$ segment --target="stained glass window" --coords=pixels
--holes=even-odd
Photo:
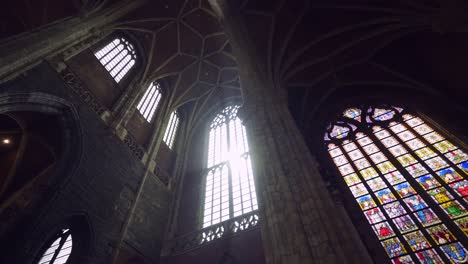
[[[116,38],[111,42],[95,53],[95,55],[110,74],[116,82],[121,82],[120,81],[126,74],[135,64],[136,60],[136,53],[133,45],[123,38]]]
[[[157,82],[152,82],[141,99],[137,106],[137,108],[139,111],[148,122],[151,122],[154,115],[156,111],[158,105],[161,99],[161,88],[159,83]]]
[[[178,127],[179,123],[179,117],[177,111],[175,111],[171,113],[170,117],[169,122],[164,135],[163,140],[169,148],[173,149],[173,146],[177,132]]]
[[[72,250],[72,236],[69,229],[62,229],[56,236],[53,241],[43,254],[39,261],[36,263],[41,264],[63,264],[67,263],[67,262]]]
[[[466,249],[468,230],[468,156],[466,151],[435,129],[421,118],[409,113],[405,109],[398,107],[383,106],[351,108],[345,110],[340,118],[329,126],[324,139],[331,157],[346,185],[362,211],[376,237],[393,263],[463,263],[468,260],[468,253]]]
[[[245,128],[237,115],[239,106],[229,106],[224,109],[215,117],[210,126],[207,163],[208,172],[206,176],[204,208],[203,227],[207,227],[240,215],[245,214],[258,209],[252,170],[249,150]],[[356,180],[351,176],[347,179],[351,182]]]

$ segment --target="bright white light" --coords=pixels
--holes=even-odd
[[[5,144],[10,144],[11,142],[11,140],[7,138],[6,138],[2,140],[2,143]]]

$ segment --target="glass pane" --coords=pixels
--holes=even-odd
[[[415,151],[416,155],[422,159],[425,160],[429,158],[437,156],[437,154],[431,150],[432,149],[426,147],[419,150]]]
[[[415,212],[414,216],[415,215],[420,223],[424,226],[429,226],[441,222],[440,220],[435,214],[432,210],[433,209],[428,208],[420,211]]]
[[[395,201],[397,202],[390,203],[383,206],[388,215],[393,218],[394,217],[400,216],[407,213],[406,212],[406,211],[399,201]]]
[[[357,200],[357,201],[360,206],[362,210],[367,210],[371,208],[376,207],[376,203],[375,202],[371,197],[370,195],[364,195],[366,196],[359,197]]]
[[[382,244],[386,251],[389,257],[391,258],[395,257],[400,256],[406,253],[406,251],[404,247],[398,238],[394,237],[396,238],[391,238],[387,240],[382,241]]]
[[[355,198],[368,193],[367,188],[366,190],[365,186],[361,183],[350,187],[350,189]]]
[[[413,133],[412,133],[408,131],[405,131],[397,135],[398,137],[404,141],[408,141],[416,137],[415,136]]]
[[[395,133],[399,133],[406,130],[407,129],[403,126],[405,125],[400,124],[396,124],[398,125],[395,125],[389,128]]]
[[[414,127],[418,125],[423,123],[423,121],[419,118],[415,117],[417,118],[414,118],[406,120],[406,122],[409,126]]]
[[[415,195],[404,199],[405,203],[407,204],[411,211],[415,211],[423,209],[427,207],[427,205],[422,198],[418,195]]]
[[[423,135],[433,131],[430,127],[425,124],[422,124],[422,125],[415,127],[414,128],[417,133],[421,135]]]
[[[445,153],[451,150],[455,150],[456,148],[453,144],[446,140],[435,144],[434,143],[434,147],[438,150],[443,153]]]
[[[400,145],[397,145],[391,148],[389,148],[389,151],[396,157],[401,155],[407,153],[406,149],[404,148]]]
[[[449,258],[452,263],[461,263],[466,262],[467,258],[467,252],[465,248],[459,243],[455,243],[447,245],[441,246],[441,248],[446,256]]]
[[[390,134],[388,131],[384,130],[380,130],[380,131],[374,133],[377,138],[382,139],[387,137],[391,135]],[[375,131],[378,129],[373,130]]]
[[[360,172],[362,176],[365,180],[371,179],[378,176],[378,175],[377,171],[374,168],[370,167],[372,168],[368,168],[360,171]]]
[[[455,222],[460,229],[468,236],[468,217],[464,217],[466,218],[463,218],[455,220]]]
[[[414,264],[414,263],[410,256],[408,255],[400,257],[399,257],[392,260],[393,263],[396,264]]]
[[[441,264],[445,263],[443,261],[435,250],[431,249],[430,249],[428,250],[427,250],[416,253],[416,255],[421,262],[423,264]]]
[[[361,160],[354,161],[354,163],[359,170],[361,170],[367,168],[371,166],[370,163],[366,160],[368,159],[362,158],[364,159],[359,159]]]
[[[377,178],[375,178],[368,181],[367,182],[372,191],[376,191],[387,187],[384,181],[379,177]]]
[[[339,155],[342,155],[343,154],[341,150],[338,148],[336,148],[329,151],[329,152],[331,156],[331,157],[335,157]],[[331,143],[329,146],[332,145]]]
[[[357,140],[358,142],[361,146],[365,146],[373,142],[372,141],[372,140],[369,139],[369,137],[364,137],[362,138]]]
[[[415,190],[406,182],[399,184],[394,187],[397,192],[401,198],[403,198],[411,195],[416,194]]]
[[[460,182],[453,183],[449,185],[452,189],[456,191],[457,194],[463,197],[466,196],[468,196],[468,181],[464,180],[462,181],[458,181]]]
[[[377,165],[378,168],[383,174],[396,170],[396,168],[391,163],[387,161],[387,162],[382,163]]]
[[[387,160],[387,158],[381,153],[383,152],[378,152],[370,156],[371,160],[375,163],[377,164]]]
[[[402,174],[398,171],[394,171],[384,175],[384,176],[389,182],[392,185],[405,181],[405,179]]]
[[[414,140],[411,140],[405,143],[411,148],[409,149],[416,150],[420,148],[425,147],[425,145],[421,140],[417,139],[412,139]]]
[[[432,226],[434,227],[427,228],[427,230],[433,239],[438,245],[445,244],[449,242],[455,242],[456,240],[452,233],[448,230],[446,226],[442,224],[443,225]]]
[[[348,153],[352,161],[362,158],[363,158],[363,155],[360,150],[356,150],[352,151]]]
[[[372,224],[380,222],[384,220],[385,220],[385,218],[383,214],[380,209],[381,208],[375,208],[364,212],[365,215],[368,221]]]
[[[428,173],[426,169],[420,164],[416,163],[416,164],[411,165],[405,168],[411,175],[411,176],[416,177],[420,176],[424,174]]]
[[[464,162],[460,164],[459,163],[458,167],[463,170],[467,175],[468,173],[468,162]]]
[[[436,202],[440,204],[440,203],[444,203],[454,199],[454,198],[444,187],[440,187],[432,190],[429,190],[428,193],[434,200]]]
[[[371,144],[369,145],[368,145],[364,147],[363,148],[365,152],[369,155],[370,155],[378,151],[379,149],[374,145],[376,144]]]
[[[430,175],[426,175],[419,178],[417,178],[417,180],[420,184],[425,190],[426,190],[441,186],[440,185],[440,184],[435,178]]]
[[[431,245],[420,231],[415,231],[417,232],[409,233],[404,235],[405,239],[409,244],[413,251],[417,251],[431,247]]]
[[[374,111],[373,117],[375,120],[384,121],[392,119],[395,114],[395,112],[391,110],[375,108]]]
[[[334,158],[333,159],[334,163],[338,166],[340,166],[346,163],[347,163],[347,159],[345,158],[346,157],[342,155]]]
[[[450,151],[444,155],[448,158],[448,159],[454,163],[459,163],[468,160],[468,155],[460,150],[456,150],[454,151]]]
[[[431,169],[435,171],[446,167],[449,165],[443,160],[439,157],[435,157],[430,159],[425,161],[425,162]]]
[[[451,201],[440,205],[445,211],[449,216],[451,218],[457,218],[466,215],[467,213],[466,209],[457,201]]]
[[[380,141],[385,145],[385,147],[389,148],[398,144],[398,141],[392,137],[388,137]]]
[[[417,225],[414,222],[409,215],[405,215],[400,217],[395,218],[392,220],[393,222],[397,227],[401,233],[404,233],[416,230],[418,229]]]
[[[404,155],[397,158],[397,159],[400,163],[401,164],[406,167],[406,166],[417,163],[416,159],[411,155],[410,154],[406,154]]]
[[[440,141],[444,139],[441,135],[436,132],[432,132],[432,133],[427,134],[423,136],[428,142],[432,144]]]
[[[348,152],[349,152],[357,148],[356,144],[351,142],[351,143],[344,145],[343,148]]]
[[[343,165],[338,168],[340,172],[343,176],[345,176],[349,174],[354,172],[354,171],[350,164],[347,164]]]
[[[344,116],[349,118],[354,119],[360,120],[361,112],[362,111],[358,108],[350,108],[346,110],[345,110],[343,114]]]
[[[394,236],[395,234],[393,230],[388,223],[388,222],[385,221],[374,225],[372,227],[375,233],[380,240],[388,238]]]
[[[339,139],[343,138],[347,136],[350,130],[348,127],[346,127],[335,125],[330,132],[330,136],[333,138],[337,138]]]
[[[380,203],[383,204],[391,202],[396,200],[396,198],[393,194],[389,189],[386,189],[379,191],[375,193],[377,197],[378,198]]]
[[[350,186],[360,182],[360,180],[356,173],[349,175],[344,177],[344,179],[348,186]]]
[[[463,179],[462,178],[460,175],[451,168],[447,168],[439,171],[437,173],[441,179],[442,178],[445,181],[443,182],[450,183],[459,180]]]

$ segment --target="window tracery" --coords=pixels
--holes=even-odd
[[[205,189],[203,227],[207,227],[221,222],[253,211],[258,209],[248,144],[245,128],[237,115],[238,105],[225,107],[213,120],[210,126],[209,135],[207,165],[208,172],[206,176]]]
[[[136,63],[136,53],[134,48],[132,44],[125,39],[121,37],[115,39],[111,42],[95,53],[95,55],[100,62],[106,69],[118,84],[123,78]]]
[[[346,109],[340,118],[329,126],[324,138],[329,153],[338,170],[377,237],[393,263],[465,263],[468,259],[468,253],[465,248],[468,232],[468,213],[466,209],[468,204],[468,154],[435,130],[421,118],[409,113],[402,108],[386,106],[387,107],[357,107]]]

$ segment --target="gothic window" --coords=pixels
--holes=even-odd
[[[347,109],[339,119],[331,124],[324,136],[328,151],[344,181],[382,246],[393,263],[465,263],[468,259],[468,254],[466,250],[468,230],[468,180],[468,156],[465,151],[444,136],[441,131],[436,131],[429,123],[399,107],[364,107]]]
[[[161,99],[161,88],[159,83],[157,82],[152,82],[141,99],[137,106],[137,108],[139,111],[148,122],[151,122],[152,119],[156,110]]]
[[[69,229],[63,229],[53,238],[53,242],[50,245],[42,255],[41,259],[36,263],[40,264],[63,264],[67,263],[67,261],[72,251],[72,236]]]
[[[248,213],[257,209],[257,202],[249,151],[245,128],[236,114],[240,106],[228,106],[221,111],[214,119],[210,125],[207,162],[207,171],[205,189],[203,227],[207,227],[240,215]]]
[[[119,82],[128,72],[135,64],[136,60],[136,53],[134,47],[128,41],[121,37],[115,39],[107,45],[95,53],[95,55],[110,74],[116,82]]]
[[[170,149],[172,149],[176,135],[179,122],[179,117],[177,112],[175,111],[171,113],[171,114],[168,126],[166,129],[163,140]]]

